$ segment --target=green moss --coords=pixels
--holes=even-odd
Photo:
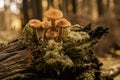
[[[53,39],[48,40],[44,42],[41,42],[40,45],[36,45],[35,51],[33,48],[33,52],[29,54],[32,55],[32,59],[33,58],[31,62],[32,62],[31,65],[33,68],[34,69],[39,72],[39,76],[42,77],[50,77],[54,78],[57,77],[58,79],[62,79],[67,80],[70,78],[73,80],[93,80],[97,79],[100,80],[99,76],[101,75],[96,75],[97,71],[98,73],[100,69],[100,64],[96,57],[93,53],[92,50],[92,46],[96,43],[98,39],[92,38],[91,40],[91,35],[90,37],[89,33],[81,31],[79,32],[72,31],[69,29],[67,29],[65,35],[66,33],[65,37],[62,38],[61,41],[57,41]],[[30,43],[32,42],[31,37],[24,37],[26,38],[25,41],[31,40]],[[70,77],[67,76],[70,75]],[[32,37],[32,34],[31,35]]]
[[[23,44],[30,44],[34,42],[34,40],[33,35],[34,37],[33,32],[32,28],[31,28],[27,25],[26,24],[22,32],[21,37],[23,37],[23,39],[24,37]]]

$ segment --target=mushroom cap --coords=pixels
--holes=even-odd
[[[45,16],[50,19],[56,20],[62,18],[63,16],[63,15],[62,11],[61,11],[57,9],[48,9],[50,10],[46,11]]]
[[[31,19],[30,21],[29,19],[28,25],[31,27],[36,28],[40,28],[41,26],[41,21],[37,19]]]
[[[54,38],[58,36],[58,32],[56,31],[48,30],[45,35],[47,36],[45,37],[52,39],[50,38]]]
[[[60,19],[55,22],[57,27],[61,27],[65,28],[71,26],[71,24],[67,19],[63,18],[64,19]]]
[[[47,29],[51,27],[51,26],[50,22],[47,21],[43,21],[42,24],[42,28]]]

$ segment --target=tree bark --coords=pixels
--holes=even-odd
[[[33,18],[39,19],[42,20],[42,0],[32,0],[33,13]]]
[[[26,70],[26,66],[28,66],[24,63],[26,62],[24,61],[29,52],[29,51],[24,49],[26,49],[26,46],[25,46],[21,44],[20,44],[18,40],[13,41],[15,42],[9,43],[9,46],[7,46],[3,44],[1,44],[0,49],[0,80],[6,80],[14,77],[18,77],[16,75],[20,76],[23,74],[21,72],[25,70]]]

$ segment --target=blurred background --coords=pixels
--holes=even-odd
[[[78,24],[82,26],[84,26],[90,23],[92,23],[94,28],[95,26],[101,25],[105,27],[109,27],[110,28],[109,33],[107,36],[103,36],[99,43],[94,46],[94,52],[99,56],[105,57],[108,56],[112,56],[110,54],[117,57],[120,56],[120,0],[0,0],[0,43],[5,43],[14,39],[17,38],[21,30],[30,19],[34,18],[42,20],[45,20],[44,13],[44,12],[50,8],[55,8],[60,9],[63,13],[65,18],[66,18],[73,24]]]
[[[17,38],[22,29],[29,20],[33,18],[40,19],[41,21],[46,19],[44,16],[44,12],[50,8],[55,8],[60,9],[63,13],[65,18],[67,18],[74,26],[74,24],[78,24],[82,26],[86,26],[87,24],[92,23],[93,24],[93,28],[100,25],[105,27],[109,27],[109,34],[108,32],[107,36],[103,36],[97,44],[93,47],[94,52],[103,63],[103,68],[108,68],[113,65],[118,64],[120,63],[120,0],[0,0],[0,43],[6,43]],[[118,77],[116,77],[115,80],[120,80],[120,76]]]

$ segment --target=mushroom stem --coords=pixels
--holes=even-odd
[[[54,31],[56,31],[55,20],[51,19],[52,28],[50,28]]]
[[[61,38],[64,38],[65,36],[65,32],[64,28],[61,28]]]
[[[58,38],[59,39],[61,40],[62,34],[62,28],[61,26],[58,30],[59,35]]]
[[[62,28],[62,38],[65,37],[65,29]]]
[[[58,39],[61,40],[64,36],[65,38],[65,35],[64,28],[60,27],[58,31],[59,34]]]
[[[46,35],[45,35],[47,31],[47,29],[44,29],[43,32],[43,41],[47,40],[46,39]]]

